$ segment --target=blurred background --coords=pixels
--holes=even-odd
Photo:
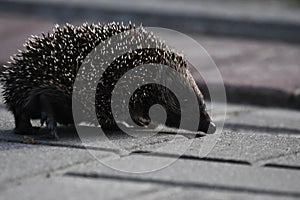
[[[240,0],[150,0],[125,0],[121,1],[115,0],[88,0],[84,1],[74,0],[5,0],[0,2],[0,63],[4,65],[12,54],[17,53],[17,49],[23,49],[22,45],[29,36],[51,31],[55,23],[63,24],[67,22],[75,24],[80,24],[84,22],[92,22],[129,21],[147,26],[170,28],[187,34],[201,44],[209,53],[217,65],[223,77],[229,102],[253,104],[265,106],[275,106],[300,109],[299,101],[300,85],[300,0],[254,0],[250,1]],[[213,76],[205,78],[208,84],[218,88],[220,83],[216,83]],[[199,78],[198,82],[204,93],[208,93],[205,86]]]

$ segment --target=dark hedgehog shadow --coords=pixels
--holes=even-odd
[[[81,141],[82,139],[86,140],[91,140],[95,139],[104,141],[107,137],[110,140],[117,140],[124,139],[133,138],[132,136],[128,135],[120,130],[107,130],[103,131],[104,135],[98,130],[101,129],[96,127],[82,126],[77,126],[77,130],[74,126],[60,126],[57,128],[57,132],[59,137],[59,141],[71,141],[69,140],[77,141]],[[50,139],[48,130],[45,128],[41,128],[39,131],[39,136],[35,135],[40,139]],[[80,131],[80,135],[79,135],[77,131]]]
[[[77,128],[74,126],[58,126],[57,128],[57,132],[59,139],[58,141],[81,141],[82,137],[84,139],[92,140],[95,139],[104,141],[105,139],[114,140],[131,139],[136,138],[130,135],[129,135],[121,130],[103,130],[102,129],[98,127],[84,126],[77,126]],[[11,137],[17,137],[15,138],[25,137],[32,138],[38,140],[53,140],[47,128],[43,127],[41,128],[40,128],[37,134],[32,135],[22,135],[16,134],[11,130],[7,131],[6,134],[9,133]],[[140,132],[141,135],[143,135],[147,136],[147,134],[143,134],[142,129],[143,128],[139,129],[135,129],[135,131]],[[147,129],[150,131],[154,131],[154,128],[153,130]],[[79,135],[77,131],[80,131],[80,135]],[[103,131],[101,133],[100,130],[102,130]]]
[[[133,137],[124,133],[120,131],[106,131],[105,135],[99,133],[99,129],[94,127],[90,127],[82,126],[77,127],[82,133],[84,138],[80,138],[75,127],[58,126],[57,130],[59,138],[58,140],[51,138],[49,133],[46,128],[41,128],[37,134],[32,135],[22,135],[14,133],[13,129],[7,130],[0,129],[0,141],[5,145],[0,145],[0,151],[2,150],[24,148],[24,144],[28,148],[36,148],[41,145],[45,146],[65,147],[70,148],[85,148],[100,149],[105,151],[109,151],[116,150],[112,147],[110,147],[110,143],[106,142],[109,140],[115,144],[119,145],[122,149],[126,149],[127,145],[130,146],[141,143],[139,139],[135,140],[132,140]],[[83,147],[83,144],[88,145]]]
[[[31,140],[29,139],[36,140],[53,140],[50,136],[50,135],[47,129],[45,128],[40,128],[37,134],[18,134],[14,133],[14,129],[6,130],[0,130],[0,140],[2,141],[13,142],[17,142],[24,141],[25,144],[27,142],[24,140]],[[58,127],[59,137],[60,135],[60,140],[79,140],[75,127]]]
[[[39,133],[32,135],[23,135],[15,134],[13,130],[0,130],[0,140],[8,142],[15,142],[29,144],[33,144],[41,142],[44,143],[59,143],[78,144],[83,142],[104,141],[110,140],[111,141],[118,141],[129,140],[131,141],[136,140],[136,141],[145,139],[146,138],[155,138],[157,139],[167,137],[170,139],[175,137],[177,134],[182,135],[189,139],[200,137],[205,135],[193,132],[189,133],[180,131],[178,129],[166,128],[158,132],[154,129],[147,128],[133,129],[127,129],[135,132],[139,136],[135,137],[124,132],[120,130],[103,130],[104,134],[100,132],[98,127],[82,126],[77,126],[77,130],[74,126],[58,126],[57,131],[59,138],[58,140],[54,140],[51,136],[48,130],[44,127],[39,129]],[[80,131],[80,137],[77,131]]]

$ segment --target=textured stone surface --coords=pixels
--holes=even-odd
[[[84,149],[78,149],[63,147],[54,147],[24,144],[9,143],[5,142],[0,142],[0,157],[1,161],[0,166],[1,167],[0,180],[1,183],[9,182],[22,179],[22,178],[34,176],[40,174],[45,174],[61,169],[81,163],[85,163],[89,161],[93,160],[93,156]],[[99,157],[103,157],[114,156],[114,154],[110,154],[106,152],[98,151],[94,153]]]
[[[11,199],[18,199],[20,194],[22,194],[22,199],[40,199],[43,193],[43,199],[51,199],[55,198],[60,199],[97,199],[101,198],[110,199],[156,199],[197,199],[201,197],[201,199],[298,199],[287,196],[280,196],[261,194],[250,194],[242,191],[240,192],[221,191],[217,189],[196,188],[192,188],[176,186],[171,186],[142,182],[127,181],[125,180],[121,181],[117,180],[96,178],[94,179],[64,176],[63,177],[55,176],[51,176],[48,178],[41,176],[29,179],[23,182],[18,183],[13,187],[2,187],[0,191],[2,196]]]
[[[154,184],[170,186],[170,185],[182,187],[191,188],[222,190],[220,186],[225,186],[224,191],[229,191],[235,188],[237,192],[248,191],[248,193],[253,193],[256,189],[258,194],[267,194],[272,195],[273,191],[276,197],[276,191],[279,192],[285,193],[289,196],[287,193],[298,193],[299,189],[299,172],[292,170],[286,170],[254,167],[239,165],[234,165],[226,163],[203,162],[179,159],[175,163],[168,167],[148,174],[135,174],[129,175],[105,168],[98,162],[90,163],[83,166],[78,166],[65,170],[69,176],[84,176],[87,178],[95,178],[113,180],[120,180],[145,183],[150,182]],[[157,158],[149,156],[135,155],[134,156],[124,157],[120,159],[110,160],[108,163],[114,166],[121,168],[125,171],[134,169],[139,170],[146,170],[153,166],[154,166],[168,158]],[[212,189],[208,187],[212,185]],[[264,191],[259,191],[263,188]]]

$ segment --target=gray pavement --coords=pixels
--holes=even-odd
[[[122,147],[124,152],[94,138],[88,144],[89,153],[85,148],[77,136],[70,129],[64,128],[59,129],[60,141],[52,141],[40,136],[33,137],[16,135],[12,134],[13,123],[5,123],[0,133],[0,157],[1,161],[0,188],[0,198],[5,199],[35,199],[39,199],[42,193],[45,199],[63,198],[68,199],[87,198],[91,199],[100,196],[106,199],[157,199],[161,198],[190,199],[196,198],[211,199],[299,199],[300,157],[300,139],[299,112],[280,109],[269,109],[250,106],[228,105],[225,127],[212,150],[203,158],[199,152],[207,140],[216,136],[212,135],[194,139],[191,145],[183,155],[176,160],[178,149],[182,144],[191,140],[185,137],[176,137],[172,135],[160,134],[154,137],[134,138],[116,135],[112,139],[113,143]],[[120,168],[124,171],[133,169],[140,171],[151,169],[175,158],[175,163],[155,172],[143,174],[129,174],[111,169],[94,158],[92,154],[103,162]],[[1,121],[11,122],[12,116],[2,107],[0,111]],[[217,104],[214,109],[220,109],[225,105]],[[218,125],[218,113],[216,117]]]

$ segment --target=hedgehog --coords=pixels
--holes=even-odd
[[[88,54],[96,48],[102,42],[114,36],[124,32],[136,29],[135,25],[130,24],[112,22],[103,24],[91,24],[85,23],[79,26],[68,24],[62,26],[56,25],[51,33],[44,33],[39,36],[31,36],[24,45],[25,49],[13,56],[4,68],[0,78],[3,84],[3,97],[8,109],[13,114],[15,121],[14,133],[24,135],[37,134],[40,127],[32,127],[31,119],[40,119],[41,127],[46,123],[46,127],[52,137],[58,140],[57,129],[58,124],[65,125],[74,124],[72,112],[72,93],[77,73]],[[116,58],[104,72],[97,86],[95,98],[96,113],[97,119],[101,127],[106,130],[118,129],[118,125],[112,113],[111,106],[112,92],[117,81],[129,70],[139,65],[151,63],[164,64],[182,74],[187,83],[186,89],[195,93],[197,97],[200,119],[197,126],[199,131],[212,134],[216,128],[206,110],[203,96],[188,69],[188,63],[183,56],[170,49],[165,43],[155,39],[158,48],[144,48],[130,51]],[[166,126],[178,128],[180,123],[180,105],[173,93],[165,87],[153,84],[148,84],[138,88],[131,97],[129,105],[130,116],[134,123],[142,127],[147,127],[152,120],[149,115],[149,110],[152,105],[159,104],[163,106],[167,113]],[[140,41],[146,38],[153,40],[153,34],[146,31],[142,25],[138,28],[143,31],[136,34],[136,40]],[[125,92],[127,82],[123,86]],[[145,77],[151,74],[144,73]]]

